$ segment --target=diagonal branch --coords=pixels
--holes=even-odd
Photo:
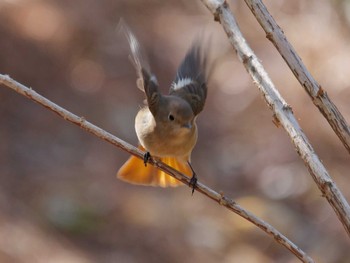
[[[281,125],[286,131],[295,147],[297,152],[304,162],[319,189],[330,204],[349,235],[350,235],[350,207],[345,198],[332,179],[312,147],[293,114],[291,106],[288,105],[277,90],[257,57],[247,43],[239,28],[237,23],[226,1],[222,0],[201,0],[213,14],[216,20],[221,23],[232,45],[235,49],[239,58],[243,63],[246,69],[258,87],[270,109],[273,111],[276,124]]]
[[[12,79],[9,76],[0,74],[0,83],[22,95],[34,101],[57,114],[64,119],[78,126],[88,132],[102,139],[115,146],[120,148],[137,157],[143,160],[144,152],[129,144],[89,122],[83,117],[79,117],[47,99],[30,88],[28,88]],[[198,181],[196,186],[196,190],[230,210],[249,221],[258,227],[273,238],[279,243],[285,247],[298,257],[303,262],[313,262],[313,260],[303,251],[282,234],[273,227],[239,205],[229,198],[211,189]],[[155,166],[184,183],[184,184],[189,185],[190,179],[164,163],[150,159],[149,163]]]
[[[289,42],[283,32],[269,12],[264,4],[261,0],[244,0],[266,33],[266,37],[273,43],[290,68],[293,73],[310,97],[314,104],[320,111],[327,120],[349,153],[350,153],[350,128],[345,119],[323,89],[312,76],[305,66],[295,50]]]

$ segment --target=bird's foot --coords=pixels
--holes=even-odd
[[[189,185],[192,189],[192,196],[194,193],[194,191],[197,185],[197,181],[198,181],[197,177],[195,173],[194,172],[190,180]]]
[[[190,180],[189,185],[192,189],[192,196],[194,193],[194,191],[197,185],[197,180],[198,182],[197,176],[192,166],[188,160],[188,164],[192,171],[192,176]]]
[[[144,155],[143,159],[145,167],[147,167],[147,163],[151,157],[151,156],[150,152],[147,151]]]

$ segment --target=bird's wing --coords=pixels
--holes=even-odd
[[[156,77],[151,73],[149,64],[142,52],[139,42],[136,37],[132,32],[124,20],[120,20],[118,27],[125,35],[128,41],[130,47],[131,53],[129,57],[132,63],[136,70],[137,76],[137,87],[141,90],[145,92],[147,100],[148,106],[153,115],[155,115],[155,112],[158,106],[160,95],[158,84]]]
[[[192,108],[194,115],[198,115],[202,110],[204,106],[207,94],[207,62],[206,58],[203,53],[203,50],[197,40],[192,46],[187,53],[180,66],[178,69],[175,79],[172,84],[170,88],[169,94],[178,96],[185,100],[189,103]]]

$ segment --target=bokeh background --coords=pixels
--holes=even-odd
[[[135,145],[137,141],[133,127],[134,117],[143,101],[143,95],[136,87],[134,70],[128,59],[128,47],[124,36],[116,31],[119,19],[123,17],[133,30],[146,50],[153,70],[159,79],[163,92],[167,92],[177,67],[191,43],[201,33],[212,40],[212,56],[218,60],[211,80],[206,107],[198,119],[199,139],[192,156],[194,165],[201,182],[226,195],[274,226],[319,262],[350,262],[349,239],[337,217],[316,186],[285,132],[272,123],[272,114],[233,51],[221,27],[200,1],[82,0],[0,0],[0,73],[7,74],[67,109]],[[127,154],[58,117],[51,112],[6,88],[0,87],[0,262],[69,262],[80,263],[103,262],[225,262],[299,262],[292,254],[254,226],[198,193],[192,196],[189,187],[166,189],[130,185],[115,179],[115,173],[127,158]],[[350,123],[350,45],[350,1],[309,0],[279,1],[268,0],[267,6],[311,72],[333,100]],[[320,158],[346,197],[350,201],[350,160],[348,154],[325,120],[314,106],[270,42],[243,1],[229,2],[243,32],[281,93],[290,105]]]

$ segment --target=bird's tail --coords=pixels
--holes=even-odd
[[[134,156],[131,156],[126,162],[119,170],[117,173],[117,178],[118,178],[129,183],[143,185],[155,186],[166,187],[175,187],[183,184],[183,183],[155,167],[149,164],[145,168],[144,161]],[[160,159],[161,161],[182,173],[188,176],[192,176],[192,172],[187,162],[184,161],[178,158],[170,157],[164,157]],[[140,149],[144,150],[140,145],[139,147]]]

